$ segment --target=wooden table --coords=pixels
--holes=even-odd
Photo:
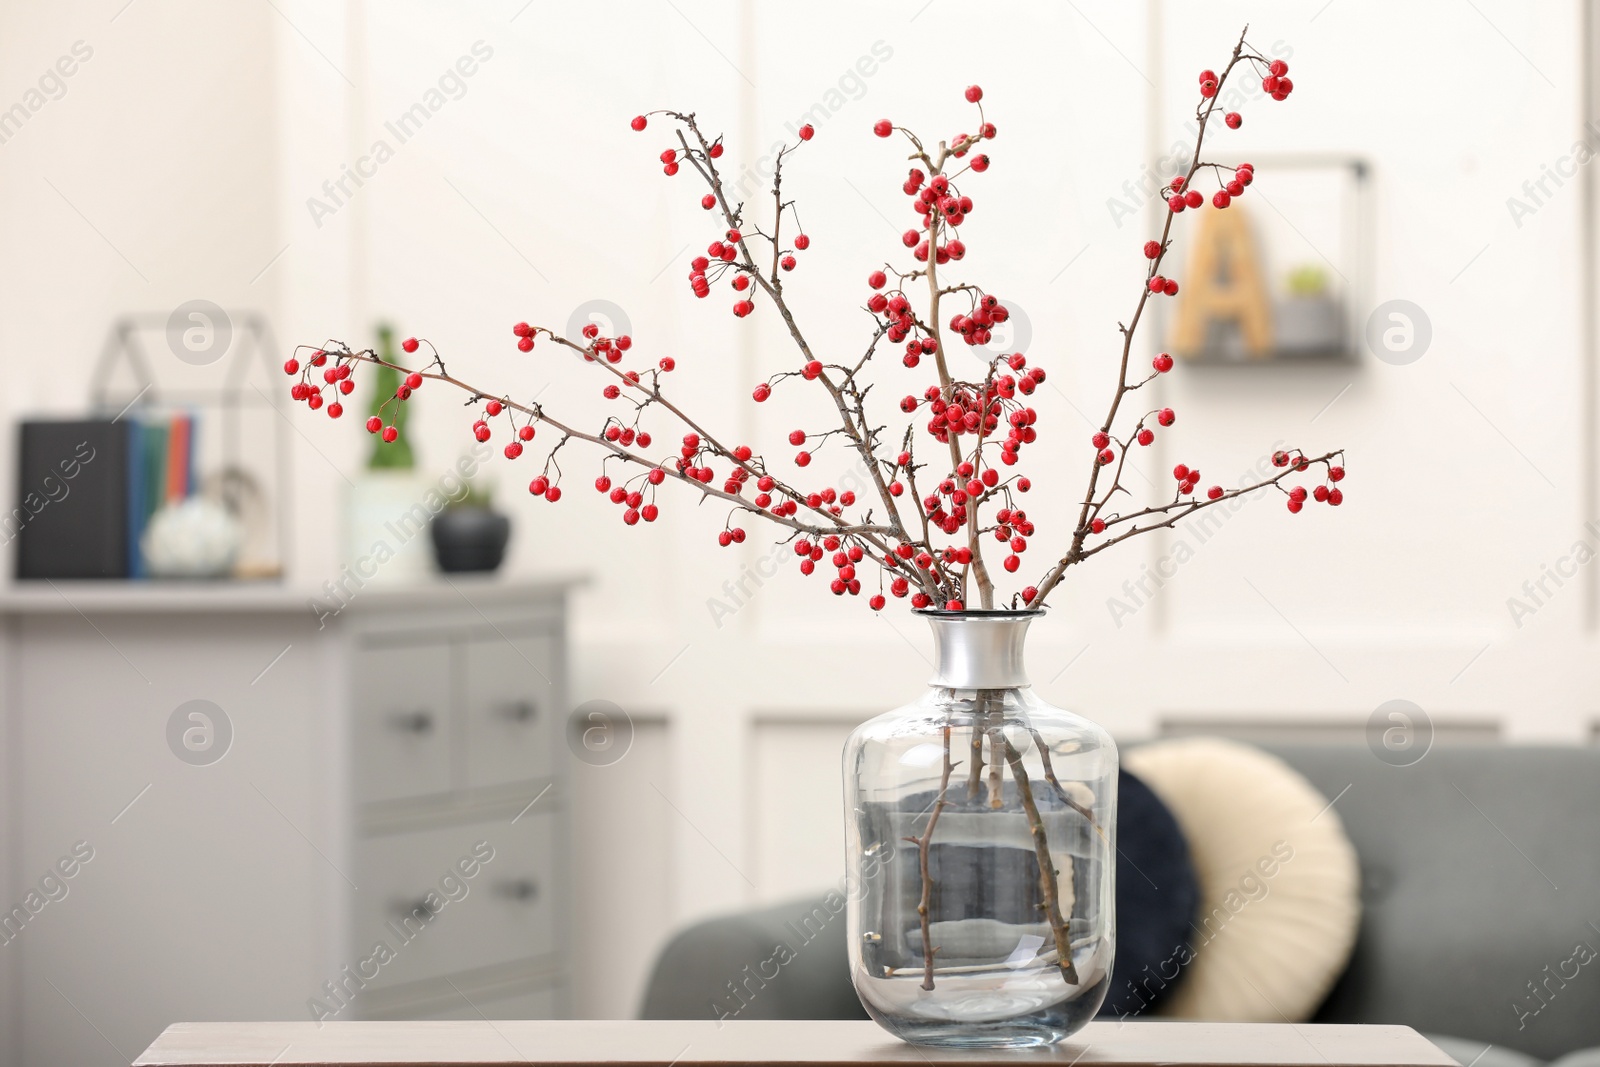
[[[547,1067],[706,1067],[723,1064],[849,1067],[872,1064],[1018,1065],[1047,1063],[1085,1067],[1149,1067],[1193,1064],[1208,1067],[1455,1067],[1455,1061],[1412,1029],[1400,1026],[1253,1024],[1178,1022],[1095,1022],[1054,1048],[1025,1050],[951,1050],[916,1048],[898,1041],[872,1022],[696,1021],[652,1022],[510,1021],[312,1023],[308,1022],[182,1023],[171,1025],[134,1064],[182,1067],[329,1065],[494,1065],[530,1063]]]

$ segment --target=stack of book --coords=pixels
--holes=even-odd
[[[32,421],[21,423],[20,462],[15,506],[0,522],[0,543],[16,542],[15,572],[18,579],[67,578],[139,578],[147,576],[139,543],[152,516],[164,505],[183,501],[196,492],[196,419],[191,412],[169,414],[127,415],[114,420]]]

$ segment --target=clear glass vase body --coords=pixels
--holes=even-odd
[[[860,725],[844,748],[851,974],[858,996],[875,1021],[913,1043],[971,1047],[1043,1046],[1075,1032],[1094,1016],[1106,994],[1114,953],[1116,747],[1107,733],[1093,722],[1045,703],[1034,692],[1022,668],[1022,640],[1036,612],[927,613],[935,629],[936,672],[920,700]]]

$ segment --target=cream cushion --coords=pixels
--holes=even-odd
[[[1200,905],[1189,940],[1193,956],[1179,985],[1162,1004],[1160,1014],[1178,1018],[1249,1022],[1297,1022],[1310,1018],[1349,961],[1360,917],[1358,860],[1335,808],[1305,778],[1279,759],[1247,744],[1202,737],[1156,742],[1126,752],[1123,762],[1167,804],[1185,834],[1200,888]]]

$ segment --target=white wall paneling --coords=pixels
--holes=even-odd
[[[829,353],[862,344],[862,276],[901,249],[903,155],[869,133],[884,115],[945,137],[970,121],[960,89],[977,81],[1001,134],[980,182],[961,271],[1027,313],[1031,354],[1049,369],[1031,510],[1044,534],[1065,528],[1090,455],[1085,440],[1114,374],[1117,319],[1129,315],[1155,206],[1113,210],[1189,113],[1194,72],[1219,62],[1248,18],[1257,45],[1291,47],[1297,91],[1287,104],[1250,104],[1243,130],[1217,139],[1219,154],[1341,153],[1372,161],[1373,300],[1412,300],[1430,319],[1432,346],[1415,364],[1177,372],[1160,385],[1181,422],[1140,460],[1155,485],[1178,460],[1228,479],[1281,441],[1348,449],[1347,503],[1290,516],[1271,498],[1241,509],[1155,589],[1148,578],[1192,531],[1151,538],[1082,567],[1035,634],[1031,668],[1042,694],[1132,739],[1198,724],[1359,725],[1385,700],[1414,700],[1447,732],[1582,743],[1597,720],[1596,565],[1575,563],[1579,543],[1599,549],[1596,454],[1592,167],[1562,178],[1587,131],[1585,6],[1487,2],[1459,17],[1369,0],[1191,5],[1009,0],[984,6],[976,45],[953,50],[949,0],[777,7],[721,0],[695,5],[296,1],[236,9],[177,0],[9,8],[0,18],[3,69],[40,72],[80,38],[96,49],[66,89],[0,147],[0,351],[6,352],[5,415],[76,409],[111,316],[203,298],[266,309],[281,340],[367,339],[378,317],[438,342],[458,375],[596,416],[602,402],[583,368],[543,350],[517,354],[508,327],[520,319],[562,327],[593,300],[620,308],[643,356],[674,355],[679,395],[757,445],[823,417],[797,390],[759,411],[746,401],[752,382],[793,362],[768,308],[738,323],[723,292],[696,302],[684,286],[687,259],[715,235],[687,175],[659,174],[660,124],[634,135],[626,120],[655,107],[690,109],[729,138],[728,170],[737,180],[804,116],[819,130],[786,173],[813,245],[789,285],[807,332]],[[579,1013],[630,1014],[649,966],[633,913],[653,946],[686,920],[812,890],[838,878],[836,741],[848,723],[911,698],[925,677],[928,642],[917,619],[834,601],[757,531],[741,548],[715,549],[721,516],[670,493],[655,527],[627,529],[588,486],[596,471],[574,448],[562,452],[571,490],[557,507],[523,494],[531,461],[493,465],[499,496],[517,523],[509,574],[592,573],[573,603],[573,699],[612,701],[636,717],[636,748],[613,768],[578,768],[580,900]],[[367,446],[358,428],[295,415],[295,583],[314,589],[336,572],[340,499]],[[424,475],[440,473],[465,449],[468,413],[425,392],[413,420]],[[393,153],[326,215],[307,204],[387,138]],[[386,127],[437,90],[443,103],[401,143]],[[844,479],[851,464],[829,448],[810,473]],[[23,95],[31,74],[0,84],[0,107]],[[1271,200],[1274,177],[1264,169],[1251,196]],[[892,368],[885,395],[915,379]],[[447,77],[465,55],[475,73]]]

